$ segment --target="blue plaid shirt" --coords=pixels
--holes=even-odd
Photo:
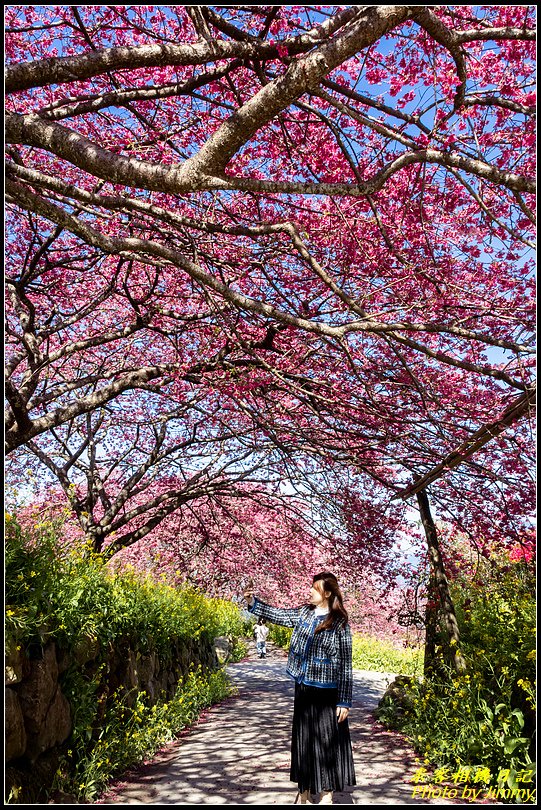
[[[307,606],[290,609],[275,608],[262,602],[254,597],[254,604],[248,608],[250,612],[273,623],[293,628],[286,671],[296,682],[322,688],[336,688],[338,692],[337,706],[352,707],[352,647],[351,632],[348,625],[340,627],[337,622],[331,627],[316,634],[315,629],[327,616],[315,614],[314,610]]]

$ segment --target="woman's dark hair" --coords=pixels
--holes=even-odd
[[[316,627],[316,633],[332,627],[335,623],[339,626],[345,627],[348,621],[348,615],[343,603],[343,597],[336,576],[329,572],[321,572],[313,577],[313,585],[317,582],[322,582],[323,590],[331,594],[328,599],[329,605],[329,614],[326,620]]]

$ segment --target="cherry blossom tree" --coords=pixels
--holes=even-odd
[[[530,421],[534,400],[533,355],[534,117],[535,39],[533,6],[30,7],[10,6],[6,18],[8,262],[7,447],[15,470],[35,462],[62,483],[83,526],[100,544],[120,517],[126,546],[171,517],[177,507],[237,485],[257,470],[320,498],[321,515],[340,509],[341,526],[352,526],[368,504],[429,492],[440,516],[481,545],[487,537],[509,545],[526,535],[532,498]],[[189,449],[199,443],[227,455],[226,467],[203,460],[195,473]],[[361,530],[355,547],[385,557],[389,547]],[[384,538],[397,529],[398,500],[395,515],[386,506]],[[169,462],[182,475],[183,485],[163,472]]]

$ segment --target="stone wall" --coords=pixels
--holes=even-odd
[[[105,665],[104,685],[105,695],[110,695],[120,688],[126,691],[126,702],[135,701],[137,691],[146,691],[152,703],[161,698],[170,699],[174,693],[179,679],[188,673],[191,666],[200,664],[205,669],[217,667],[218,659],[223,660],[223,644],[214,644],[203,638],[172,640],[170,650],[170,659],[160,659],[157,653],[143,654],[128,642],[116,642],[114,649],[103,651],[96,639],[85,636],[70,653],[59,649],[53,640],[44,645],[34,644],[7,652],[5,670],[5,724],[6,796],[15,787],[23,786],[23,792],[17,797],[16,802],[40,803],[39,799],[46,797],[56,771],[62,751],[69,746],[69,739],[72,729],[72,707],[62,691],[62,676],[71,665],[78,667],[91,679],[99,666]]]

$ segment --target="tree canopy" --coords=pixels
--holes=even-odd
[[[131,546],[183,510],[229,509],[230,498],[294,510],[310,532],[347,537],[352,548],[364,548],[374,560],[389,548],[385,525],[395,531],[417,482],[429,482],[439,515],[482,550],[485,544],[524,542],[534,501],[531,416],[534,399],[534,351],[535,39],[533,6],[9,6],[6,12],[6,162],[8,304],[6,445],[14,480],[23,481],[29,468],[61,487],[95,548]],[[374,504],[380,505],[381,524],[374,533]]]

